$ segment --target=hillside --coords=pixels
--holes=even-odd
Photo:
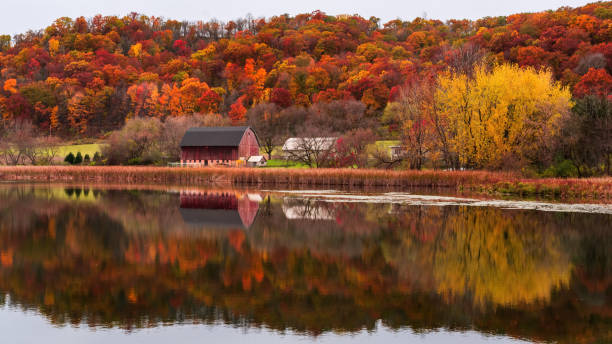
[[[575,98],[590,93],[608,96],[612,83],[612,2],[599,2],[576,8],[562,8],[552,11],[482,19],[442,21],[418,18],[412,21],[394,20],[384,24],[374,17],[367,19],[357,16],[330,16],[318,11],[293,17],[284,15],[263,19],[246,18],[225,23],[215,21],[191,23],[153,17],[133,13],[124,17],[60,18],[43,30],[0,38],[0,111],[4,122],[25,118],[42,130],[64,137],[95,136],[121,126],[127,118],[137,116],[167,117],[196,112],[228,115],[235,122],[243,121],[247,110],[257,103],[272,102],[282,107],[293,105],[309,105],[336,99],[355,99],[365,104],[368,117],[379,118],[389,100],[397,95],[399,87],[409,81],[442,71],[457,61],[457,55],[471,50],[458,48],[467,46],[480,48],[495,61],[551,69],[555,78],[570,87]]]

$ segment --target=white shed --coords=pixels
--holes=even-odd
[[[247,161],[247,166],[252,167],[261,167],[266,166],[267,160],[264,156],[263,156],[257,155],[259,156],[251,156]]]

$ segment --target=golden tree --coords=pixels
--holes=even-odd
[[[499,168],[505,166],[519,166],[526,163],[532,163],[544,156],[549,147],[551,139],[557,134],[562,120],[569,112],[571,105],[571,92],[554,81],[551,72],[505,64],[496,66],[490,70],[483,66],[476,67],[472,79],[464,74],[443,73],[438,79],[437,97],[439,109],[449,117],[450,131],[454,135],[452,142],[463,165],[470,167]]]

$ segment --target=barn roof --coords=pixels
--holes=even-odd
[[[235,147],[239,146],[243,136],[250,127],[246,126],[241,127],[196,127],[188,129],[183,138],[180,144],[181,147],[207,146],[212,147]],[[255,136],[257,138],[256,133]]]

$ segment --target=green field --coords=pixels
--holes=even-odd
[[[93,158],[95,152],[101,152],[102,144],[82,144],[80,145],[65,145],[59,147],[58,156],[63,158],[64,157],[71,152],[76,155],[79,152],[81,152],[82,156],[89,154],[90,158]]]
[[[375,142],[376,146],[383,148],[388,148],[392,146],[396,146],[401,144],[402,143],[398,140],[380,140]]]
[[[267,161],[266,167],[271,168],[309,168],[308,166],[302,163],[293,161],[289,161],[282,159],[272,159]]]

